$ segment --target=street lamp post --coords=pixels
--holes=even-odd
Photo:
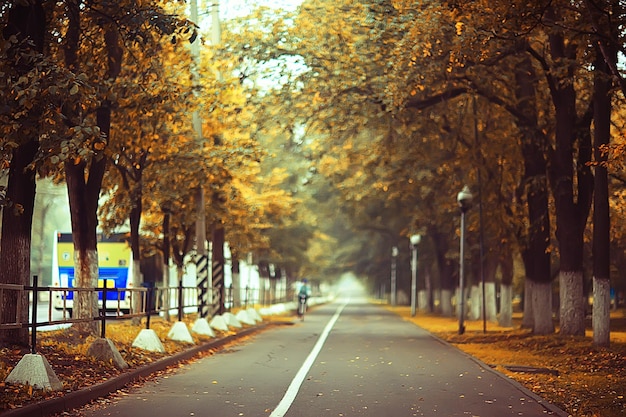
[[[461,336],[465,332],[464,319],[464,257],[465,235],[465,219],[466,213],[470,208],[473,196],[470,191],[467,185],[457,194],[457,200],[461,213],[461,224],[460,247],[459,284],[459,327],[458,332]]]
[[[417,246],[421,240],[421,236],[419,234],[415,234],[410,237],[410,245],[412,252],[411,273],[412,271],[411,292],[411,315],[413,318],[416,314],[416,303],[417,281],[417,267],[418,255]]]
[[[391,305],[396,307],[396,262],[398,253],[398,249],[395,245],[392,248],[392,253],[391,276],[391,295],[390,293],[391,301]]]

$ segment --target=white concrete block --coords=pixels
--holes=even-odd
[[[216,330],[223,331],[229,331],[228,326],[224,318],[220,315],[216,315],[211,319],[210,324],[211,327]]]
[[[110,339],[106,338],[97,338],[90,346],[86,355],[92,357],[102,362],[111,363],[118,369],[125,369],[129,367],[125,360],[124,360],[116,347]]]
[[[181,321],[176,321],[170,330],[167,337],[171,340],[188,343],[195,344],[195,343],[185,323]]]
[[[255,320],[249,316],[248,312],[245,310],[240,310],[235,316],[238,321],[244,324],[251,325],[252,325],[256,324]]]
[[[63,385],[57,377],[49,363],[44,356],[37,354],[25,354],[5,380],[5,382],[29,385],[36,389],[59,391],[63,389]]]
[[[155,331],[151,329],[142,329],[133,342],[132,347],[136,347],[144,350],[164,353],[165,349],[162,343],[158,337]]]
[[[269,316],[273,314],[272,310],[270,308],[266,307],[262,307],[259,311],[259,314],[262,316]]]
[[[191,330],[194,333],[211,337],[215,337],[215,333],[211,327],[210,326],[206,318],[198,318],[194,323]]]
[[[225,318],[224,319],[229,327],[239,328],[243,327],[240,321],[236,318],[234,314],[228,312],[221,315]]]
[[[262,319],[261,315],[253,308],[251,307],[246,310],[247,311],[249,316],[255,320],[256,322],[260,322],[264,320]]]

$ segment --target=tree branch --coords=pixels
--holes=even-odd
[[[406,102],[405,108],[409,108],[421,110],[460,96],[468,92],[468,87],[458,87],[434,95],[424,99],[413,98]]]

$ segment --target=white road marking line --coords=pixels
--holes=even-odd
[[[334,326],[340,315],[343,310],[349,302],[347,299],[337,310],[326,326],[312,350],[292,381],[285,394],[280,402],[270,415],[269,417],[282,417],[285,415],[295,399],[300,387],[322,348],[330,332]]]

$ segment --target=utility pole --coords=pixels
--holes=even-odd
[[[218,221],[214,226],[212,235],[211,268],[210,274],[208,269],[209,257],[206,244],[207,240],[206,231],[206,200],[204,187],[200,186],[196,192],[196,210],[197,214],[196,225],[196,257],[199,316],[204,319],[210,314],[216,313],[212,308],[217,302],[219,306],[219,313],[223,313],[224,266],[225,262],[224,255],[224,229]],[[219,1],[214,1],[211,5],[211,42],[214,47],[221,43],[221,29],[219,17]],[[202,133],[202,118],[197,110],[193,115],[193,125],[199,145],[204,146],[204,139]],[[190,0],[190,7],[191,20],[199,25],[197,0]],[[199,61],[199,43],[197,39],[191,46],[192,55],[197,65]]]
[[[196,208],[196,272],[198,292],[199,316],[204,319],[208,316],[211,294],[212,283],[208,271],[208,258],[206,230],[205,192],[202,183],[196,190],[195,196]],[[192,123],[196,137],[199,146],[203,146],[204,139],[202,132],[202,121],[198,108],[192,113]],[[190,0],[190,16],[192,22],[199,24],[198,17],[198,9],[197,0]],[[196,66],[199,60],[199,46],[200,40],[197,38],[191,45],[191,54]],[[192,73],[195,77],[194,82],[197,82],[198,73],[194,67],[192,67]]]
[[[211,287],[214,294],[213,301],[217,296],[217,301],[219,306],[217,313],[221,314],[224,313],[225,291],[225,258],[224,254],[225,236],[225,231],[223,226],[219,219],[214,224],[212,235],[212,251],[211,256],[212,260],[211,269]],[[211,42],[213,47],[217,47],[221,42],[221,27],[219,17],[219,1],[215,0],[211,5]],[[216,77],[220,78],[219,72]],[[217,143],[214,146],[222,145]]]

